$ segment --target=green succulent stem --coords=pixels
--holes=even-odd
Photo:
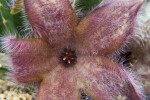
[[[3,23],[4,27],[3,28],[6,32],[13,33],[17,31],[13,22],[13,18],[14,20],[13,15],[10,14],[10,10],[7,4],[7,1],[5,0],[0,0],[0,10],[1,20],[3,21],[0,22],[2,26]]]
[[[76,2],[76,9],[82,9],[80,10],[84,13],[86,13],[91,10],[99,4],[102,0],[74,0],[72,1]]]

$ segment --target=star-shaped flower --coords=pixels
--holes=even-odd
[[[142,97],[131,76],[117,64],[108,58],[107,55],[119,48],[121,44],[125,41],[127,36],[133,32],[136,25],[136,15],[144,0],[103,0],[103,2],[78,24],[76,20],[76,17],[69,1],[70,0],[24,0],[25,8],[27,14],[35,35],[38,37],[34,39],[19,39],[5,38],[5,45],[8,45],[10,51],[9,56],[12,61],[13,67],[12,78],[18,82],[23,83],[37,82],[41,81],[40,86],[38,91],[37,100],[80,100],[82,91],[95,100],[124,100],[138,100],[142,99]]]

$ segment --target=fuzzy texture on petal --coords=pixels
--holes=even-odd
[[[141,100],[142,97],[139,93],[142,91],[137,89],[135,84],[131,77],[118,65],[109,59],[99,55],[107,54],[118,48],[125,40],[128,35],[133,32],[136,16],[139,9],[143,2],[140,0],[132,1],[134,0],[116,0],[111,1],[107,0],[103,3],[84,19],[80,22],[75,31],[74,31],[76,24],[75,17],[69,1],[70,0],[24,0],[26,10],[28,17],[35,32],[39,39],[6,39],[5,45],[8,45],[10,51],[9,55],[12,61],[13,66],[12,69],[12,76],[16,81],[25,83],[28,82],[34,82],[41,81],[38,93],[37,100],[79,100],[81,97],[81,90],[89,96],[96,100],[115,100],[119,99],[134,100]],[[72,59],[76,59],[74,65],[68,67],[59,62],[66,59],[67,56],[68,61]],[[71,53],[66,52],[60,52],[64,49],[64,46],[69,47],[66,49],[74,49],[75,54],[73,58]],[[64,53],[68,55],[63,58],[59,57]],[[74,39],[73,35],[74,32],[77,33]],[[95,54],[94,56],[89,55],[91,54]],[[56,48],[59,50],[57,52]]]
[[[118,100],[122,99],[129,100],[141,100],[142,97],[136,89],[133,85],[128,78],[126,74],[122,69],[122,68],[115,63],[108,59],[103,57],[97,57],[85,58],[86,57],[79,59],[79,61],[76,67],[77,67],[77,73],[79,73],[81,74],[78,74],[78,78],[79,82],[83,84],[83,88],[84,92],[90,96],[95,100]],[[141,89],[140,92],[142,91]]]
[[[73,10],[72,8],[69,0],[24,0],[25,6],[25,7],[29,20],[34,31],[38,37],[38,38],[42,38],[44,41],[48,42],[51,46],[55,46],[59,44],[62,46],[64,44],[68,43],[74,33],[74,29],[76,25],[75,15]]]
[[[58,65],[56,69],[53,70],[53,71],[46,75],[40,86],[39,92],[38,95],[38,100],[79,100],[81,97],[81,90],[91,97],[95,100],[118,100],[122,99],[129,100],[141,100],[141,96],[132,83],[131,83],[126,74],[122,69],[122,68],[110,60],[106,58],[102,57],[103,58],[97,57],[80,57],[76,65],[72,67],[68,68],[63,67],[62,65]]]
[[[50,73],[46,75],[40,86],[38,95],[37,100],[80,100],[80,96],[79,96],[80,94],[78,88],[76,87],[77,85],[77,80],[76,76],[77,76],[75,72],[75,67],[67,68],[66,68],[62,66],[57,66],[57,68]]]
[[[54,54],[52,56],[52,51],[47,44],[46,45],[43,41],[34,39],[6,39],[8,40],[4,43],[8,43],[6,45],[10,46],[9,47],[10,52],[9,55],[12,61],[13,67],[11,68],[13,72],[12,74],[12,78],[18,82],[31,82],[40,81],[45,73],[49,72],[51,70],[55,67],[55,64],[57,64],[57,59]],[[56,63],[54,63],[55,61]]]
[[[139,9],[143,3],[141,0],[134,0],[136,1],[130,0],[117,0],[113,1],[109,0],[106,0],[107,2],[104,0],[102,4],[93,11],[84,19],[80,22],[77,28],[77,43],[77,48],[79,48],[79,51],[83,53],[89,53],[102,55],[103,54],[110,53],[117,49],[126,39],[127,36],[132,33],[136,23],[136,16]]]

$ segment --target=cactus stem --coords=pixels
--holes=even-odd
[[[13,14],[19,13],[19,12],[23,10],[23,0],[15,0],[14,3],[13,7],[10,13]]]

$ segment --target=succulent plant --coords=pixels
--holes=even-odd
[[[7,5],[7,0],[6,1],[4,0],[0,0],[0,13],[2,22],[1,20],[0,24],[1,22],[1,27],[6,29],[4,30],[8,32],[9,29],[10,33],[12,33],[16,31],[15,28],[15,26],[13,22],[11,21],[13,21],[13,17],[14,16],[10,15],[9,7]],[[2,29],[1,28],[1,30],[2,30]]]
[[[18,39],[14,37],[7,37],[3,39],[4,45],[9,51],[8,55],[12,62],[12,65],[9,66],[12,71],[11,75],[12,79],[19,83],[25,83],[40,82],[37,96],[37,100],[76,100],[81,99],[81,95],[84,93],[94,99],[99,100],[111,100],[113,99],[120,100],[124,99],[129,100],[140,100],[145,99],[141,92],[143,91],[136,84],[131,74],[127,71],[120,65],[112,61],[108,56],[112,54],[116,50],[126,41],[128,36],[133,33],[137,23],[137,14],[142,5],[145,0],[104,0],[90,13],[84,18],[81,22],[77,23],[75,15],[69,0],[24,0],[25,10],[33,30],[34,38],[28,38]]]
[[[14,35],[18,36],[16,37],[24,36],[26,36],[24,35],[28,32],[26,31],[27,29],[25,31],[26,25],[25,26],[26,22],[26,18],[24,12],[20,12],[18,11],[23,9],[21,9],[22,7],[20,9],[16,8],[17,7],[23,6],[21,4],[17,4],[17,6],[14,6],[12,9],[12,4],[11,2],[13,1],[9,0],[0,0],[0,27],[1,25],[0,30],[0,35],[1,37],[9,34]],[[2,50],[0,51],[1,53],[2,51]],[[17,9],[17,11],[15,10]]]

